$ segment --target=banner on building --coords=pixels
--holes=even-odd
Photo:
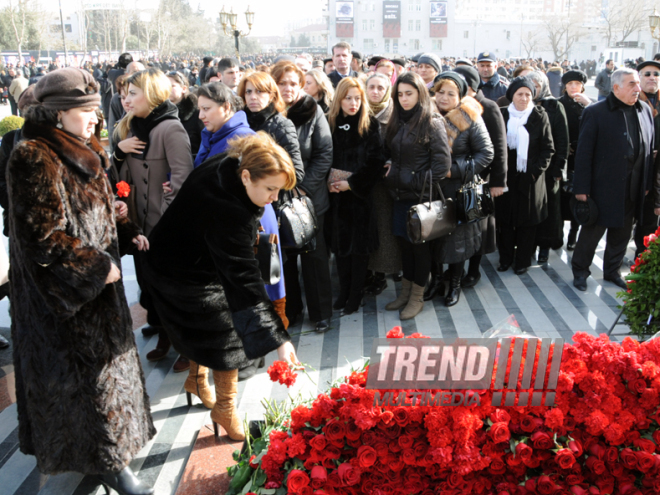
[[[383,1],[383,38],[401,38],[401,1]]]
[[[354,1],[336,1],[336,36],[339,38],[352,38],[354,35]]]
[[[435,38],[442,38],[447,37],[447,1],[430,1],[430,37]]]

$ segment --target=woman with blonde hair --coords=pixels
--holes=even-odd
[[[305,73],[305,78],[304,89],[305,93],[314,98],[325,114],[327,114],[332,103],[335,91],[330,80],[324,72],[318,69],[313,69]]]
[[[263,131],[270,135],[276,142],[290,154],[296,171],[297,182],[302,182],[304,175],[304,167],[301,157],[299,144],[294,124],[284,116],[286,106],[281,96],[277,85],[271,75],[263,72],[254,72],[242,78],[236,94],[245,102],[244,110],[250,127],[254,132]]]
[[[238,368],[277,349],[279,359],[297,363],[294,347],[266,292],[253,248],[263,208],[277,199],[280,191],[292,189],[296,182],[295,170],[289,155],[269,136],[262,132],[256,135],[242,136],[232,141],[226,155],[216,155],[194,170],[150,236],[150,248],[145,265],[145,276],[157,310],[175,348],[205,370],[213,369],[216,399],[211,416],[217,436],[221,425],[232,440],[240,441],[246,437],[236,408]]]
[[[131,111],[116,125],[115,138],[118,144],[113,154],[114,161],[121,170],[120,177],[128,182],[135,193],[135,209],[132,214],[147,237],[178,192],[181,186],[193,168],[192,156],[188,134],[178,118],[177,106],[170,101],[171,85],[167,77],[159,70],[153,68],[133,74],[127,80],[127,94],[124,102]],[[170,343],[152,306],[148,291],[143,288],[142,266],[144,254],[137,254],[135,260],[137,281],[141,288],[140,303],[147,311],[147,322],[152,328],[148,330],[161,332],[157,347],[147,354],[147,360],[154,361],[163,359],[169,351]],[[162,186],[169,181],[168,193]]]
[[[331,196],[330,221],[331,249],[335,253],[340,284],[340,292],[333,309],[342,310],[344,315],[355,313],[361,306],[369,256],[379,245],[376,215],[373,205],[372,190],[384,173],[384,162],[381,152],[382,143],[378,121],[370,115],[368,99],[363,87],[356,78],[346,77],[338,84],[333,103],[327,116],[333,136],[333,162],[328,185]]]

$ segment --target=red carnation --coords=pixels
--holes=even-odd
[[[288,363],[284,361],[275,361],[272,366],[269,367],[267,371],[270,377],[271,381],[278,382],[287,386],[287,388],[294,384],[296,380],[297,374],[293,373],[290,368]]]
[[[386,334],[386,338],[404,338],[405,336],[402,331],[402,328],[399,326],[395,326]]]
[[[287,486],[290,492],[299,492],[305,487],[309,485],[310,481],[309,477],[303,470],[294,469],[290,471],[287,481]]]
[[[117,196],[121,198],[126,198],[129,196],[130,192],[131,189],[129,184],[125,181],[121,181],[116,184],[117,192]]]

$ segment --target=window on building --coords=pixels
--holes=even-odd
[[[371,19],[369,23],[370,25],[370,30],[375,30],[375,20],[373,19],[372,20]]]
[[[65,32],[70,33],[72,33],[72,25],[70,24],[65,24]]]
[[[394,39],[393,42],[392,49],[393,53],[397,53],[398,51],[398,39]]]
[[[408,0],[408,9],[410,12],[414,11],[414,8],[415,0]]]
[[[416,23],[415,30],[417,31],[421,31],[421,20],[417,20]]]
[[[365,20],[362,20],[362,29],[363,31],[367,31],[367,22],[369,21]]]
[[[464,31],[464,39],[468,39],[469,37],[469,31]]]
[[[421,7],[421,0],[416,0],[415,9],[416,11],[421,12],[422,8]]]
[[[389,53],[390,49],[390,41],[389,39],[385,39],[384,42],[384,51],[387,53]]]
[[[433,39],[432,42],[432,50],[435,51],[441,51],[442,49],[442,40],[440,39]]]
[[[408,23],[408,29],[409,31],[413,31],[413,25],[414,21],[413,20],[409,20]]]
[[[506,31],[506,39],[509,40],[510,40],[511,34],[511,32],[510,31]]]
[[[410,43],[414,50],[419,50],[420,48],[420,40],[418,39],[412,39],[411,38]]]
[[[373,51],[374,45],[374,40],[372,39],[366,39],[366,37],[363,41],[363,47],[364,49],[367,53],[371,53]]]
[[[376,9],[376,5],[373,1],[370,5],[371,9],[371,11],[375,11]]]

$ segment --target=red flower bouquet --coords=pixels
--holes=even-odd
[[[660,493],[660,457],[657,450],[660,439],[660,338],[642,344],[629,338],[621,344],[578,332],[572,345],[564,345],[554,407],[530,406],[492,407],[492,390],[480,391],[480,405],[448,407],[419,405],[410,406],[374,406],[375,391],[365,389],[368,367],[354,372],[311,401],[290,405],[267,403],[266,421],[260,438],[250,439],[245,454],[236,456],[238,464],[228,469],[233,478],[228,495],[251,491],[258,494],[329,495],[434,495],[651,495]],[[394,328],[387,336],[391,338],[404,338],[402,330]],[[521,364],[518,389],[522,379]]]

